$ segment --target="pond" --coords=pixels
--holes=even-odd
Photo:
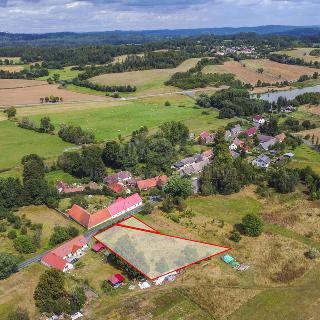
[[[260,94],[256,94],[252,95],[252,98],[260,98],[260,99],[269,101],[270,103],[275,102],[277,102],[278,97],[283,97],[289,99],[287,100],[291,100],[293,99],[297,96],[307,92],[320,92],[320,85],[315,86],[302,88],[300,88],[284,91],[271,92]]]

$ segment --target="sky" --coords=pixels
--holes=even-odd
[[[274,24],[285,25],[320,25],[320,0],[180,0],[0,0],[0,32],[35,33],[70,31],[82,32],[91,31],[124,30],[169,29],[201,28],[214,27],[226,27],[253,26]]]

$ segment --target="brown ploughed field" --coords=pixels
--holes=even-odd
[[[107,99],[105,97],[74,92],[62,89],[59,89],[58,85],[50,85],[43,81],[27,80],[15,80],[0,79],[0,105],[8,106],[17,105],[21,105],[36,104],[40,103],[40,99],[49,96],[55,96],[62,97],[64,102],[79,101],[95,101]]]

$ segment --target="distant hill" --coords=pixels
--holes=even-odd
[[[0,32],[0,46],[20,45],[63,45],[82,45],[91,44],[95,45],[100,44],[140,44],[148,42],[168,39],[180,37],[185,37],[203,35],[215,35],[219,36],[228,35],[234,35],[240,33],[254,33],[262,35],[275,34],[284,35],[301,36],[306,35],[310,36],[320,34],[320,26],[304,26],[306,27],[296,26],[268,25],[267,26],[245,27],[231,28],[233,27],[211,28],[187,29],[159,30],[125,31],[116,30],[112,31],[81,33],[67,32],[36,34],[19,34]]]

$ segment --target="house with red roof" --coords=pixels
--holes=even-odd
[[[117,194],[123,192],[130,193],[130,190],[124,185],[120,183],[110,183],[109,185],[108,183],[108,188],[112,191]]]
[[[208,144],[213,143],[215,138],[215,134],[213,133],[211,133],[207,131],[202,131],[204,132],[200,133],[199,138],[200,141],[198,142]]]
[[[166,175],[162,175],[153,178],[142,180],[138,180],[137,182],[137,186],[140,191],[143,191],[157,187],[161,187],[162,186],[167,182],[168,178]]]
[[[252,128],[248,128],[247,131],[246,129],[244,133],[249,137],[251,137],[256,134],[257,134],[257,128],[255,127],[250,127]]]
[[[256,115],[253,117],[253,121],[254,125],[259,126],[264,124],[266,120],[260,115]]]
[[[83,208],[75,204],[70,208],[67,212],[70,218],[74,220],[83,226],[87,229],[90,229],[112,218],[119,216],[136,208],[142,206],[142,200],[140,196],[136,193],[126,198],[119,197],[116,201],[105,208],[92,213],[89,212]]]
[[[72,259],[81,257],[88,248],[88,241],[82,234],[76,237],[56,248],[51,251],[41,258],[41,263],[47,266],[58,269],[65,272],[73,269]]]
[[[135,185],[135,179],[134,179],[132,174],[128,171],[122,171],[106,176],[103,181],[109,185],[113,183],[119,183],[125,185]]]
[[[237,138],[235,138],[231,144],[229,146],[229,150],[235,151],[236,150],[239,148],[244,148],[245,144],[244,141],[240,140]]]
[[[59,193],[63,193],[67,194],[72,193],[82,192],[85,190],[85,186],[83,185],[79,185],[73,184],[75,185],[70,185],[62,181],[58,181],[56,184],[56,187]]]
[[[275,136],[276,140],[280,143],[282,143],[286,138],[286,137],[285,133],[280,133],[280,134]]]

